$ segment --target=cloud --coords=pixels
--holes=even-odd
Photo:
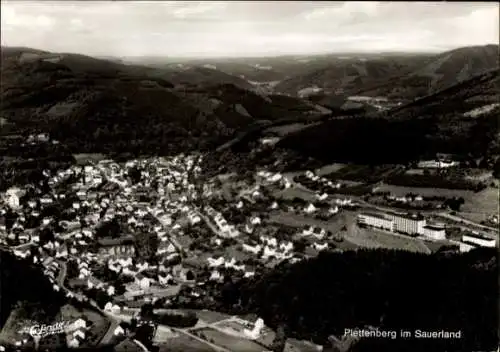
[[[8,28],[25,27],[30,28],[34,28],[38,27],[43,29],[44,28],[49,28],[54,26],[56,22],[54,18],[42,14],[38,15],[25,14],[21,12],[17,12],[15,8],[6,7],[5,10],[2,5],[1,18],[2,28],[4,25]]]
[[[231,55],[238,56],[337,51],[398,50],[444,50],[462,46],[498,42],[498,17],[499,5],[495,3],[425,2],[316,2],[270,1],[255,2],[247,1],[124,1],[120,2],[102,1],[15,1],[3,0],[1,6],[2,45],[34,47],[51,51],[78,52],[91,55],[162,55],[181,56],[195,53],[207,56]]]
[[[380,2],[373,2],[369,1],[365,2],[349,1],[345,2],[339,6],[333,5],[326,7],[322,7],[308,11],[304,15],[305,20],[314,20],[328,18],[331,20],[347,20],[351,19],[356,16],[360,15],[365,15],[369,17],[376,15]]]
[[[174,17],[183,19],[191,16],[208,15],[216,15],[220,11],[226,8],[227,3],[217,2],[209,2],[189,3],[189,2],[184,5],[178,8],[173,10],[172,13]]]

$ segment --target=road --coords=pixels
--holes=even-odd
[[[114,331],[118,326],[120,322],[114,316],[103,310],[99,307],[95,301],[89,299],[88,301],[92,307],[96,309],[110,320],[110,325],[107,331],[104,335],[99,342],[99,344],[106,344],[110,342],[114,335]],[[71,294],[76,297],[84,297],[79,293],[75,292],[67,288],[64,284],[65,279],[67,274],[67,266],[65,261],[57,260],[60,266],[59,274],[56,279],[56,281],[61,288],[65,291]]]
[[[498,233],[498,228],[487,226],[480,224],[474,222],[458,216],[449,214],[444,212],[439,212],[441,213],[436,213],[435,215],[447,218],[455,221],[460,222],[474,226],[475,226],[484,230],[493,231],[497,231]]]

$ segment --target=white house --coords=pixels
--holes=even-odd
[[[328,249],[328,243],[321,244],[315,243],[313,245],[316,250],[320,251]]]
[[[243,250],[248,252],[252,252],[252,253],[256,254],[261,250],[261,246],[260,245],[252,246],[244,243],[243,246]]]
[[[309,214],[310,214],[316,211],[316,207],[311,203],[306,207],[305,206],[304,211]]]
[[[135,282],[144,290],[149,288],[150,286],[151,280],[148,278],[140,274],[138,274],[135,278]]]
[[[120,326],[118,326],[114,331],[114,335],[117,336],[121,336],[121,335],[125,334],[125,333],[124,329]]]
[[[254,340],[260,337],[261,332],[264,327],[264,323],[263,319],[259,318],[258,318],[254,325],[254,328],[251,330],[248,329],[244,329],[244,335],[248,338],[252,340]]]
[[[257,215],[256,217],[252,217],[251,220],[250,219],[252,225],[256,225],[261,224],[261,220]]]

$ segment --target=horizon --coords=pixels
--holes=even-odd
[[[1,2],[1,46],[24,47],[59,53],[74,53],[97,57],[136,58],[207,59],[241,59],[295,56],[395,54],[438,53],[466,46],[498,45],[499,4],[483,2],[320,2],[282,2],[158,1],[131,1],[121,2],[111,1],[59,2],[9,1]]]

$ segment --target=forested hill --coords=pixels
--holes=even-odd
[[[291,134],[280,141],[279,145],[328,162],[391,163],[406,163],[420,158],[433,157],[438,153],[447,153],[461,155],[473,155],[478,158],[494,159],[498,154],[500,137],[498,130],[498,121],[500,90],[499,71],[495,70],[476,77],[402,107],[372,116],[352,119],[330,120]]]
[[[231,136],[238,128],[244,128],[261,119],[278,119],[288,115],[304,114],[313,107],[297,110],[301,103],[284,104],[236,86],[225,74],[214,80],[195,77],[205,74],[207,70],[190,71],[192,84],[178,86],[170,82],[171,71],[135,65],[127,65],[80,55],[49,53],[23,48],[2,48],[1,81],[2,100],[0,106],[3,124],[9,124],[14,130],[48,132],[51,136],[69,147],[72,152],[128,152],[146,154],[172,154],[209,146]]]
[[[52,315],[58,312],[59,306],[65,303],[65,295],[54,291],[51,284],[46,276],[44,276],[40,269],[27,260],[22,260],[17,258],[11,253],[4,250],[0,250],[0,329],[3,327],[12,309],[22,303],[27,317],[33,320],[43,321],[46,319],[50,320]]]
[[[362,250],[340,253],[322,253],[316,258],[290,265],[284,265],[257,279],[245,280],[235,284],[227,283],[221,293],[221,299],[226,307],[239,307],[258,314],[273,328],[284,327],[288,337],[311,339],[317,343],[327,345],[329,335],[342,336],[345,330],[370,326],[384,330],[399,330],[461,331],[462,338],[454,340],[438,339],[363,339],[353,351],[417,352],[428,351],[490,351],[498,346],[498,269],[496,249],[478,249],[465,254],[437,253],[430,256],[401,251],[381,250]]]

